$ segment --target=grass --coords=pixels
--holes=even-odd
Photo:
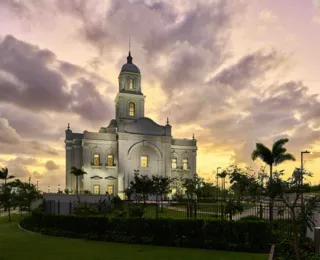
[[[184,259],[182,260],[201,259],[224,260],[234,259],[239,260],[261,260],[269,258],[264,254],[256,254],[220,251],[195,249],[163,247],[158,246],[136,245],[79,240],[44,236],[27,232],[20,229],[17,225],[20,219],[19,215],[12,215],[13,222],[9,223],[7,217],[0,217],[0,260],[28,259],[65,260],[75,259],[80,260],[95,260],[104,259],[119,260],[130,259],[148,260],[150,259],[159,260]]]

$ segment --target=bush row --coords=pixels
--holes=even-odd
[[[102,217],[86,217],[67,215],[48,215],[41,213],[33,213],[33,215],[22,220],[21,225],[23,228],[44,234],[65,237],[107,241],[112,242],[119,242],[181,247],[191,247],[235,251],[258,252],[268,252],[270,246],[271,234],[268,223],[264,221],[239,221],[235,222],[215,220],[208,221],[187,219],[183,220],[173,219],[137,219],[133,218],[115,219],[110,219]]]

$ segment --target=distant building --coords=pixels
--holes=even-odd
[[[141,76],[139,68],[132,63],[132,58],[130,52],[127,58],[127,63],[123,65],[119,77],[119,91],[115,99],[115,119],[112,119],[107,127],[101,127],[99,132],[93,132],[73,133],[69,126],[65,132],[66,134],[65,142],[66,146],[66,188],[75,191],[76,180],[74,176],[69,173],[72,166],[82,169],[88,173],[81,177],[79,182],[80,190],[89,190],[95,194],[103,194],[107,193],[124,197],[124,191],[133,179],[134,174],[134,170],[139,170],[140,174],[155,175],[162,175],[172,177],[177,176],[177,170],[183,169],[185,174],[185,178],[191,178],[196,172],[197,142],[194,138],[190,139],[176,139],[171,136],[171,126],[168,120],[166,125],[160,125],[156,123],[151,119],[145,116],[144,110],[145,106],[145,97],[142,92],[141,87]]]

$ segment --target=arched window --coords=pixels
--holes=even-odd
[[[114,164],[114,156],[111,154],[110,153],[107,157],[107,165],[109,166],[113,166]]]
[[[143,167],[148,167],[148,156],[141,156],[141,161],[140,166]]]
[[[188,168],[188,159],[186,158],[184,159],[183,160],[183,170],[187,170]]]
[[[96,153],[93,155],[93,165],[96,166],[100,166],[100,154]]]
[[[176,169],[177,167],[177,158],[172,158],[172,169]]]
[[[133,80],[131,78],[129,81],[129,89],[133,89]]]
[[[135,114],[135,104],[131,102],[130,104],[129,102],[129,114],[130,116],[134,116]]]

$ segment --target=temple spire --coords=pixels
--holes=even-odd
[[[167,116],[167,125],[169,125],[169,118]]]
[[[132,61],[133,59],[131,55],[131,38],[129,35],[129,54],[127,58],[127,62],[128,64],[132,64]]]
[[[193,136],[192,139],[195,140],[195,136],[193,132]]]
[[[69,131],[70,127],[70,124],[68,122],[68,126],[67,128]]]

